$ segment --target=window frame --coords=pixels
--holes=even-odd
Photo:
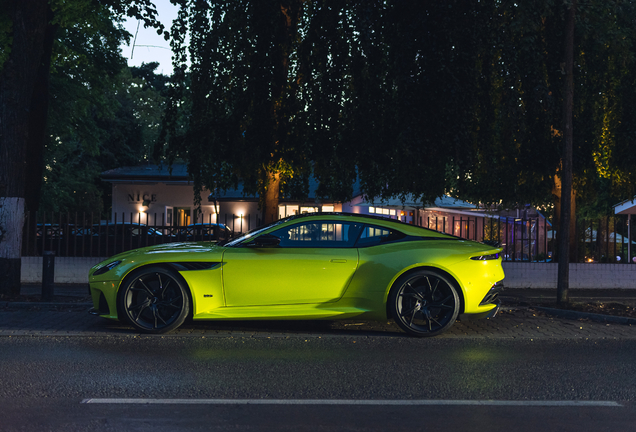
[[[305,225],[317,224],[320,225],[348,225],[351,229],[360,226],[359,230],[356,234],[354,231],[354,239],[346,241],[328,240],[308,241],[307,245],[303,245],[301,241],[297,241],[295,245],[284,244],[285,240],[281,238],[281,243],[278,248],[291,249],[306,249],[310,248],[325,249],[350,249],[355,248],[359,238],[366,224],[360,222],[352,221],[333,220],[329,219],[327,220],[315,220],[298,222],[298,223],[272,231],[268,234],[276,235],[276,232],[281,231],[290,231],[298,227]],[[323,245],[320,244],[322,241]]]
[[[407,240],[412,238],[412,237],[399,230],[387,227],[371,224],[365,223],[362,229],[358,235],[355,245],[356,248],[365,248],[383,245],[400,242]],[[360,244],[361,238],[362,240],[362,235],[367,228],[370,228],[382,230],[389,231],[389,233],[398,233],[400,234],[399,238],[395,238],[390,240],[375,242],[367,244]],[[378,238],[382,238],[382,236],[377,236]]]

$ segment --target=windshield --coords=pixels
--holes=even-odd
[[[221,245],[227,247],[234,247],[240,245],[244,241],[253,237],[270,228],[278,225],[286,221],[291,218],[284,218],[269,224],[263,227],[257,228],[246,233],[241,236],[226,243]]]

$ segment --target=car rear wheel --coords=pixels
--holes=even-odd
[[[145,333],[164,333],[178,328],[184,321],[189,314],[190,304],[187,286],[180,276],[174,272],[160,267],[147,267],[132,273],[126,280],[120,292],[119,299],[119,312],[125,320],[138,330]]]
[[[394,284],[389,296],[389,304],[394,320],[408,334],[421,337],[435,336],[449,329],[457,319],[460,307],[459,297],[453,281],[446,276],[431,270],[419,270],[402,276]]]

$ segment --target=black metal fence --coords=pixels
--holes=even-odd
[[[219,215],[218,222],[213,222],[212,215],[197,218],[195,223],[184,225],[166,223],[165,214],[116,214],[112,220],[103,220],[95,213],[61,213],[40,212],[26,214],[23,238],[22,256],[42,256],[43,251],[54,251],[56,256],[77,257],[100,257],[109,256],[125,251],[137,248],[167,243],[191,241],[219,241],[229,239],[238,233],[247,231],[257,226],[258,221],[252,220],[250,214],[246,217],[228,214]]]
[[[221,214],[214,220],[211,215],[197,218],[197,222],[187,225],[167,224],[164,214],[118,214],[111,220],[101,220],[97,214],[37,212],[27,214],[24,227],[22,256],[41,256],[44,251],[53,251],[57,256],[102,257],[141,247],[175,242],[194,241],[221,241],[260,226],[261,221],[248,215]],[[557,259],[557,235],[551,224],[542,217],[537,218],[445,216],[419,219],[420,225],[469,240],[497,242],[503,247],[503,257],[504,261],[551,262]],[[636,254],[636,236],[633,231],[629,240],[627,216],[619,215],[595,220],[579,220],[576,231],[577,247],[573,262],[629,263]],[[631,257],[628,255],[628,240],[632,242]]]
[[[607,217],[600,219],[580,221],[577,225],[576,235],[577,241],[577,246],[575,260],[579,262],[624,263],[633,263],[634,256],[636,255],[636,236],[632,227],[631,234],[628,225],[628,220],[626,215],[619,215],[617,216]],[[630,248],[631,250],[631,257],[627,255]],[[631,241],[631,248],[627,247]]]
[[[429,217],[421,221],[422,226],[470,240],[497,242],[503,249],[503,257],[505,261],[550,262],[557,260],[557,234],[555,228],[543,217],[530,218],[496,217],[445,216],[445,217]],[[636,236],[634,232],[629,232],[627,215],[617,215],[593,220],[587,219],[578,221],[576,229],[576,249],[571,261],[580,262],[630,263],[636,254]],[[627,254],[631,240],[631,257]]]
[[[552,240],[552,228],[544,217],[529,218],[466,216],[444,216],[442,217],[428,217],[423,221],[422,225],[435,230],[470,240],[481,242],[490,242],[499,244],[503,249],[503,260],[508,261],[519,261],[550,262],[553,256],[555,244]]]

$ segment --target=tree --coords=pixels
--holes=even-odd
[[[187,160],[189,173],[193,176],[196,188],[224,189],[237,184],[240,178],[246,193],[260,195],[264,219],[269,221],[278,218],[278,201],[281,187],[308,166],[297,137],[299,132],[290,121],[299,112],[298,82],[291,77],[299,72],[298,62],[293,57],[297,51],[299,25],[304,1],[290,0],[279,2],[242,1],[228,2],[182,2],[178,19],[173,27],[175,58],[175,78],[177,86],[170,101],[165,129],[170,141],[168,152],[170,161],[179,154]],[[185,94],[188,121],[184,131],[176,119]],[[186,82],[185,63],[187,48],[190,53],[191,68]],[[191,40],[186,44],[186,36],[189,32]]]
[[[369,198],[413,194],[429,202],[446,192],[446,165],[464,156],[473,97],[467,77],[474,66],[474,33],[480,29],[471,10],[458,1],[451,5],[416,1],[260,1],[238,0],[224,2],[181,2],[181,13],[173,26],[176,80],[164,124],[168,162],[179,156],[188,161],[188,169],[195,183],[195,200],[201,188],[224,189],[242,182],[246,193],[259,195],[266,221],[277,217],[279,193],[300,198],[307,194],[307,178],[312,174],[319,180],[318,197],[344,201],[350,198],[357,178]],[[467,28],[457,36],[452,30]],[[186,58],[191,64],[188,74]]]
[[[564,47],[564,71],[566,76],[563,103],[563,123],[564,145],[562,161],[562,170],[561,209],[559,231],[559,255],[557,289],[557,304],[569,304],[569,294],[570,232],[570,219],[572,211],[571,201],[572,189],[573,129],[573,100],[574,84],[573,80],[574,46],[574,33],[576,10],[576,0],[573,0],[572,4],[568,5],[566,13],[566,25]]]
[[[499,205],[505,207],[529,203],[542,207],[554,215],[558,225],[561,195],[562,151],[566,141],[562,118],[566,70],[564,59],[565,11],[561,2],[547,0],[530,4],[515,2],[482,3],[474,6],[474,13],[489,18],[481,22],[484,31],[472,33],[480,40],[473,46],[476,51],[475,75],[470,78],[476,102],[471,106],[472,118],[470,143],[465,156],[449,168],[456,175],[456,182],[451,179],[452,193],[464,199]],[[629,149],[633,139],[633,113],[628,102],[632,96],[634,49],[634,34],[630,23],[636,15],[632,2],[614,1],[593,1],[578,5],[574,28],[573,69],[573,192],[570,200],[587,213],[604,210],[634,192],[634,156]],[[571,247],[574,242],[575,211],[570,217]]]
[[[100,179],[101,171],[123,166],[133,166],[151,161],[154,144],[157,138],[164,104],[161,92],[165,90],[166,76],[154,74],[158,64],[154,63],[137,68],[114,68],[111,74],[105,73],[102,65],[95,65],[89,61],[80,71],[68,64],[57,64],[51,78],[51,104],[45,152],[45,174],[39,210],[47,211],[94,212],[99,214],[108,209],[108,197],[111,191]],[[95,50],[96,55],[100,56],[99,50]]]
[[[48,6],[44,2],[34,0],[30,1],[5,1],[2,8],[5,22],[9,22],[11,31],[4,40],[4,50],[10,49],[5,57],[0,80],[0,274],[5,275],[0,283],[0,293],[18,295],[20,285],[20,255],[25,206],[26,186],[27,150],[29,142],[30,108],[33,101],[38,75],[45,49],[45,35],[48,30]]]
[[[0,282],[0,294],[12,296],[19,294],[20,286],[20,259],[25,207],[33,210],[37,208],[43,169],[43,156],[46,120],[48,113],[48,89],[51,60],[57,32],[60,28],[71,28],[79,23],[98,22],[100,14],[109,12],[114,19],[126,14],[143,19],[148,23],[158,25],[154,18],[156,11],[150,0],[136,0],[132,2],[123,2],[115,0],[93,1],[72,1],[52,0],[48,2],[33,0],[4,0],[0,9],[0,23],[4,24],[0,37],[3,52],[0,58],[3,62],[0,66],[0,156],[0,273],[6,275]]]

